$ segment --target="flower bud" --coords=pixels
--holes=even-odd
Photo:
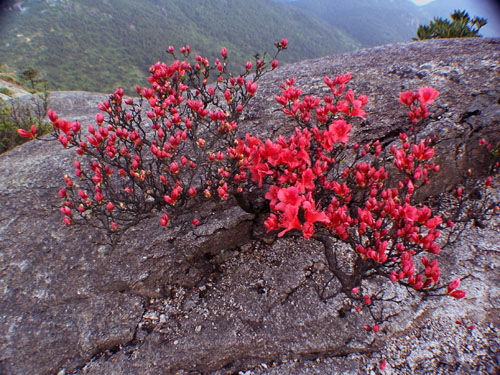
[[[447,293],[449,293],[454,290],[460,286],[460,278],[456,278],[448,285],[447,289]]]
[[[452,297],[457,299],[461,299],[465,297],[466,296],[466,292],[462,290],[455,290],[448,294]]]
[[[492,181],[492,177],[490,176],[488,176],[485,182],[485,187],[489,187],[491,185]]]
[[[390,277],[390,281],[392,282],[396,282],[398,280],[397,273],[394,271],[392,271]]]
[[[205,189],[204,192],[204,196],[207,198],[211,198],[212,196],[211,191],[209,189]]]
[[[179,169],[179,167],[177,163],[177,161],[176,163],[175,161],[171,163],[169,168],[171,173],[175,174],[178,173]]]
[[[19,129],[21,128],[17,129],[18,134],[22,137],[27,138],[33,138],[33,134],[23,129]]]
[[[166,226],[168,223],[169,219],[167,215],[165,214],[164,213],[161,219],[160,218],[160,223],[162,226]]]
[[[51,109],[49,109],[47,113],[48,117],[49,117],[50,121],[54,123],[58,118],[58,116],[56,112]]]
[[[66,194],[66,189],[62,188],[63,189],[60,189],[58,193],[59,197],[64,198],[65,198],[67,193]]]
[[[96,121],[99,125],[102,124],[103,120],[104,122],[104,117],[101,113],[97,113],[95,117]]]

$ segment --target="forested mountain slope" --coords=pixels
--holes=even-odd
[[[284,37],[290,41],[290,49],[281,57],[284,63],[360,48],[360,43],[313,15],[296,8],[266,0],[215,0],[211,1],[199,0],[182,1],[170,0],[122,0],[110,1],[88,0],[32,0],[22,2],[11,2],[9,7],[4,7],[0,21],[0,62],[15,70],[21,70],[31,66],[45,74],[53,89],[107,91],[119,86],[130,89],[139,81],[143,84],[149,66],[158,60],[167,58],[165,51],[170,44],[176,47],[189,43],[194,55],[199,54],[215,59],[222,46],[228,47],[230,60],[240,67],[257,52],[274,52],[274,43]]]
[[[148,67],[157,61],[167,59],[166,50],[170,44],[176,47],[189,43],[194,55],[199,54],[215,60],[222,46],[228,47],[232,70],[236,71],[258,52],[274,52],[273,43],[283,38],[289,39],[289,49],[280,58],[281,63],[292,62],[384,44],[410,40],[415,36],[418,25],[427,23],[434,16],[447,16],[453,9],[448,10],[451,0],[438,1],[419,8],[408,0],[165,0],[9,0],[0,5],[0,62],[5,70],[16,73],[33,66],[49,81],[51,90],[81,90],[107,92],[122,86],[130,94],[137,83],[144,85]],[[489,0],[479,0],[470,14],[490,18],[494,15],[477,13],[485,8]],[[456,7],[465,6],[465,0],[456,0]]]

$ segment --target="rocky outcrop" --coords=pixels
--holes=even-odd
[[[115,249],[103,243],[100,233],[84,227],[63,227],[58,207],[57,191],[61,185],[63,174],[71,170],[72,153],[51,142],[31,142],[0,155],[0,374],[237,374],[349,374],[370,373],[385,358],[388,362],[386,373],[469,372],[494,373],[499,369],[500,255],[500,235],[494,227],[470,229],[459,244],[440,255],[444,275],[473,275],[463,283],[469,297],[462,301],[431,299],[418,303],[410,297],[391,309],[397,314],[376,336],[361,329],[368,316],[345,311],[342,296],[322,301],[317,292],[330,279],[320,242],[291,238],[262,241],[253,237],[258,220],[231,203],[217,207],[200,207],[199,214],[213,217],[208,223],[189,231],[175,225],[168,230],[160,229],[157,217],[145,221],[129,232]],[[351,71],[355,92],[369,95],[368,121],[356,123],[356,136],[363,140],[382,138],[386,145],[397,136],[407,114],[397,102],[399,91],[431,85],[442,93],[431,112],[436,113],[420,130],[423,134],[436,134],[442,171],[438,186],[442,188],[456,182],[469,167],[479,176],[483,160],[476,143],[480,136],[498,137],[500,126],[500,40],[480,38],[396,44],[285,66],[265,77],[259,84],[259,93],[245,116],[242,131],[252,130],[265,137],[289,131],[292,124],[278,112],[274,99],[283,80],[294,75],[306,94],[321,94],[324,76]],[[52,93],[51,104],[61,116],[87,123],[93,119],[95,104],[104,97],[98,93]],[[454,321],[478,327],[472,331]]]
[[[6,101],[12,98],[21,97],[29,97],[31,94],[26,90],[22,87],[14,83],[1,79],[0,80],[0,89],[3,89],[3,92],[0,92],[0,100]]]

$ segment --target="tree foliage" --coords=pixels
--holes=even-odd
[[[43,79],[38,78],[40,74],[38,70],[34,69],[33,67],[29,67],[29,68],[21,72],[19,76],[21,80],[25,81],[31,88],[31,92],[34,93],[37,91],[46,91],[47,87],[47,81]],[[39,88],[41,85],[43,89],[39,90]]]
[[[471,18],[466,11],[456,10],[451,15],[451,21],[447,19],[443,19],[440,17],[435,17],[428,25],[420,25],[417,30],[417,38],[413,38],[413,40],[420,40],[440,38],[450,38],[473,37],[480,37],[479,31],[481,27],[485,26],[487,23],[487,19],[478,17]]]
[[[215,0],[211,1],[201,0],[182,1],[170,0],[118,0],[111,2],[92,0],[76,0],[69,2],[59,2],[49,5],[44,1],[30,2],[28,11],[21,14],[10,12],[0,21],[0,60],[14,70],[23,71],[31,65],[46,76],[52,90],[79,90],[99,92],[111,92],[117,87],[122,87],[127,95],[133,94],[137,83],[145,86],[147,76],[145,72],[152,62],[166,59],[165,47],[169,45],[180,45],[188,41],[194,54],[200,54],[214,60],[223,45],[232,51],[231,70],[241,66],[255,54],[274,42],[274,36],[284,30],[293,46],[281,62],[292,62],[320,56],[329,53],[345,52],[358,47],[356,41],[345,36],[341,31],[310,15],[304,16],[303,10],[266,0]]]

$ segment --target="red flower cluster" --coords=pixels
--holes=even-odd
[[[36,137],[37,129],[36,125],[32,125],[29,132],[21,128],[17,129],[18,134],[22,137],[27,138],[34,138]]]
[[[231,153],[240,113],[257,90],[257,81],[267,71],[277,68],[276,55],[288,45],[284,38],[277,46],[278,50],[268,68],[265,60],[256,59],[255,70],[251,71],[253,64],[248,62],[244,73],[234,76],[226,70],[227,48],[221,48],[222,61],[217,58],[213,66],[206,57],[196,56],[194,63],[175,58],[175,48],[168,48],[175,60],[170,64],[159,62],[150,67],[149,87],[135,87],[140,99],[125,98],[123,89],[118,89],[98,106],[100,111],[95,117],[96,125],[88,124],[88,135],[83,135],[79,122],[69,124],[50,109],[48,114],[53,126],[54,134],[64,146],[76,147],[79,155],[87,155],[94,161],[84,166],[78,163],[75,173],[80,180],[78,192],[71,177],[66,177],[66,187],[60,191],[61,198],[65,199],[62,210],[66,224],[71,225],[75,220],[74,210],[78,211],[80,220],[88,221],[98,217],[98,226],[115,233],[126,229],[144,215],[149,215],[152,210],[161,210],[164,206],[173,208],[199,196],[209,198],[216,196],[223,200],[242,189],[235,185],[246,180],[245,174],[233,175],[240,157]],[[166,213],[161,216],[160,224],[165,227],[170,219]],[[187,58],[190,53],[190,46],[185,46],[179,51]],[[19,130],[20,135],[35,137],[36,126],[31,133]],[[215,71],[217,84],[209,86],[209,79]],[[195,226],[199,220],[193,220]]]
[[[85,163],[74,161],[77,183],[65,175],[65,187],[58,192],[62,200],[61,211],[67,226],[82,221],[107,230],[110,236],[117,235],[153,212],[158,213],[160,225],[167,226],[181,211],[184,215],[197,211],[201,199],[239,197],[250,184],[264,190],[270,211],[265,222],[268,232],[275,231],[279,237],[294,231],[306,238],[333,238],[349,245],[362,273],[351,278],[354,282],[343,286],[343,292],[359,303],[353,307],[358,312],[375,304],[380,297],[370,292],[362,281],[374,275],[425,292],[439,290],[440,269],[436,259],[428,259],[442,251],[438,241],[445,224],[453,228],[454,222],[434,213],[430,207],[417,200],[416,191],[429,182],[440,167],[432,161],[434,150],[430,139],[418,139],[414,126],[385,149],[379,141],[363,145],[351,141],[356,117],[364,119],[368,98],[346,88],[353,76],[347,74],[324,78],[328,93],[322,97],[303,95],[294,78],[287,79],[281,86],[281,94],[275,97],[283,113],[298,124],[290,135],[264,140],[250,134],[241,139],[236,136],[241,112],[258,90],[258,79],[267,71],[278,68],[277,53],[269,63],[260,59],[247,63],[242,74],[234,76],[226,70],[228,51],[223,47],[220,52],[222,59],[211,65],[208,59],[197,55],[192,63],[175,58],[175,48],[168,48],[174,59],[172,64],[157,63],[150,67],[150,87],[136,88],[139,99],[125,98],[123,90],[118,89],[99,105],[99,112],[85,135],[78,122],[68,123],[50,109],[48,116],[53,125],[54,135],[64,147],[75,147],[77,155],[86,155]],[[409,107],[409,116],[412,125],[429,116],[428,107],[440,94],[432,88],[427,88],[401,93],[399,102]],[[447,286],[447,294],[455,298],[463,298],[466,292],[457,289],[461,279],[456,279]],[[31,132],[19,130],[21,136],[36,138],[37,128],[32,127]],[[193,225],[199,225],[202,218],[196,213],[189,219]],[[287,48],[287,41],[283,40],[275,45],[279,52]],[[179,50],[187,58],[191,49],[188,45]],[[376,324],[365,328],[376,333],[382,326]],[[464,199],[463,188],[457,188],[458,199]],[[215,74],[215,83],[210,85],[211,74]]]
[[[435,153],[428,140],[412,144],[406,134],[400,134],[401,147],[391,146],[395,167],[402,172],[402,176],[393,187],[388,186],[388,174],[383,165],[378,167],[381,147],[378,142],[360,148],[356,143],[358,154],[351,167],[339,168],[347,154],[347,145],[353,126],[346,121],[351,116],[365,117],[363,107],[367,102],[366,96],[360,95],[356,100],[352,90],[348,90],[342,98],[346,85],[351,78],[350,74],[324,79],[332,94],[321,99],[313,96],[301,97],[302,90],[295,87],[295,79],[289,79],[282,86],[282,94],[275,99],[283,108],[283,113],[294,118],[299,125],[288,139],[281,135],[274,141],[269,140],[263,141],[248,134],[245,141],[239,140],[234,153],[244,155],[245,166],[251,173],[251,179],[258,182],[260,188],[266,179],[271,185],[265,196],[270,202],[271,213],[265,223],[269,231],[279,229],[279,237],[292,230],[301,230],[304,237],[309,238],[322,228],[340,240],[357,243],[355,250],[363,258],[380,264],[392,281],[403,281],[416,289],[422,289],[438,282],[440,272],[436,259],[430,263],[426,257],[421,258],[424,265],[421,273],[417,272],[414,256],[425,251],[431,254],[439,254],[440,248],[436,241],[440,234],[441,217],[433,215],[430,207],[413,205],[413,198],[416,187],[429,182],[429,174],[438,171],[439,167],[429,161]],[[431,88],[424,88],[414,95],[411,91],[400,95],[412,105],[416,99],[426,111],[412,111],[411,120],[428,116],[426,107],[439,93]],[[372,155],[371,161],[367,156],[370,151]]]
[[[428,104],[432,104],[435,98],[439,97],[439,92],[430,87],[426,87],[419,89],[416,94],[412,90],[400,94],[399,102],[406,105],[410,108],[409,116],[413,123],[417,123],[420,118],[425,118],[429,116],[429,113],[427,107]]]

